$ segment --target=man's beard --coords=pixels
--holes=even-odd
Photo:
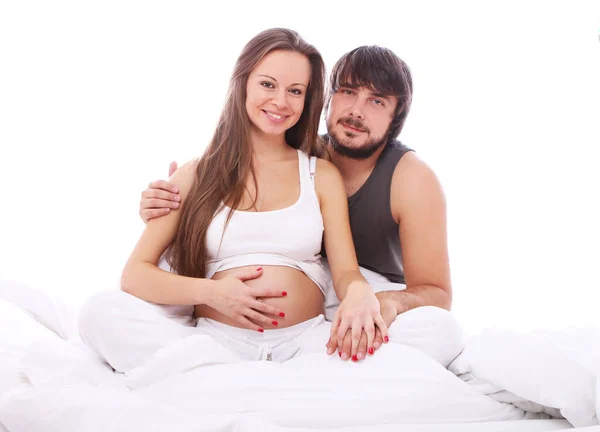
[[[359,147],[352,147],[344,143],[344,141],[350,141],[354,138],[348,137],[340,137],[339,134],[329,132],[332,128],[328,125],[328,131],[329,142],[336,153],[352,159],[361,160],[367,159],[372,155],[380,148],[387,143],[388,130],[380,139],[371,138]],[[339,119],[337,123],[347,124],[360,130],[365,130],[365,129],[361,122],[350,117]],[[366,130],[367,134],[370,131]]]

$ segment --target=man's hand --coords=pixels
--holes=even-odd
[[[351,358],[354,362],[366,358],[367,354],[367,336],[364,330],[362,332],[356,356],[351,357],[352,335],[351,328],[346,333],[342,347],[338,347],[337,338],[330,338],[326,346],[328,355],[332,355],[337,349],[339,357],[343,360],[347,360]],[[380,313],[385,323],[388,328],[394,321],[398,314],[395,303],[391,300],[382,295],[384,293],[375,293],[380,303]],[[368,354],[373,355],[375,351],[381,347],[383,343],[388,343],[383,338],[380,330],[376,327],[376,331],[373,346]]]
[[[178,208],[180,204],[180,198],[177,188],[169,182],[162,180],[158,180],[150,183],[147,189],[142,192],[142,197],[140,203],[140,208],[139,215],[146,224],[150,219],[163,216],[169,213],[171,208]],[[177,162],[171,162],[169,169],[169,176],[170,178],[177,169]]]

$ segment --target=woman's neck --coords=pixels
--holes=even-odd
[[[271,160],[276,159],[280,159],[286,155],[290,151],[291,147],[285,142],[285,134],[277,135],[268,135],[256,130],[252,131],[250,136],[253,158],[257,158],[262,160],[269,159]]]

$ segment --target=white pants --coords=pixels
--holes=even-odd
[[[79,329],[82,340],[117,371],[125,373],[144,364],[163,348],[189,336],[198,335],[209,336],[206,350],[207,361],[210,362],[211,352],[223,359],[223,348],[238,359],[250,361],[267,360],[282,362],[306,353],[326,353],[326,344],[329,338],[331,325],[322,315],[291,327],[264,331],[264,333],[233,327],[203,317],[196,321],[191,318],[191,308],[177,308],[148,303],[122,291],[102,291],[90,298],[82,307],[79,319]],[[445,367],[461,352],[464,344],[462,330],[457,322],[449,312],[440,308],[428,306],[411,310],[400,315],[389,328],[390,344],[402,344],[421,350]],[[178,315],[189,311],[190,315]],[[385,343],[380,350],[385,350]]]

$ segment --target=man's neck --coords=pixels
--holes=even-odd
[[[338,153],[328,143],[327,150],[332,162],[338,169],[342,176],[348,197],[353,195],[367,180],[374,168],[380,155],[387,146],[382,146],[366,159],[354,159]]]

